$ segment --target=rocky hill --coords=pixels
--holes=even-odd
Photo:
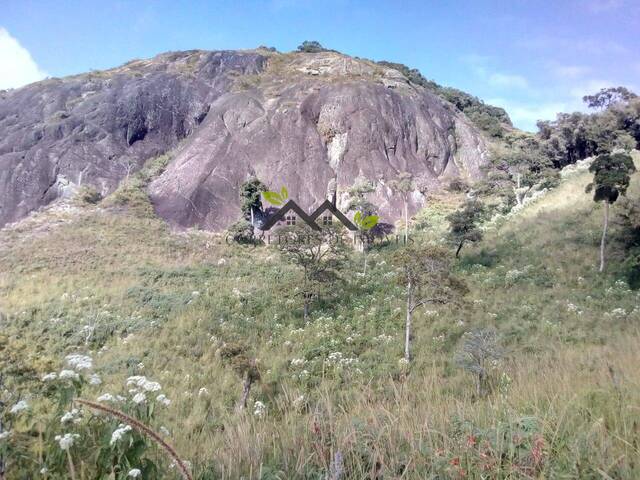
[[[324,201],[333,183],[341,193],[361,176],[374,181],[377,189],[372,199],[389,221],[397,218],[401,203],[387,185],[401,171],[411,172],[416,179],[417,189],[410,201],[414,212],[424,202],[421,190],[435,188],[454,176],[472,180],[481,176],[480,166],[487,161],[487,143],[480,131],[454,106],[427,89],[412,82],[396,69],[332,52],[284,54],[260,49],[249,51],[192,51],[163,54],[149,60],[134,60],[116,69],[39,82],[16,90],[0,92],[0,227],[18,219],[83,185],[91,185],[105,195],[113,191],[121,181],[153,157],[169,152],[172,159],[165,171],[149,185],[149,194],[157,213],[175,226],[221,230],[239,217],[238,187],[252,174],[276,189],[284,184],[299,203],[308,209]]]

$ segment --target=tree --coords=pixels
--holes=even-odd
[[[360,239],[362,242],[362,248],[364,259],[364,266],[363,275],[366,275],[367,267],[367,254],[373,239],[372,229],[378,224],[379,217],[375,215],[366,215],[359,211],[354,216],[354,224],[358,227]]]
[[[429,245],[420,246],[412,245],[397,251],[393,258],[393,264],[399,270],[398,279],[399,284],[405,288],[406,296],[406,311],[404,357],[407,362],[411,360],[411,346],[413,315],[416,309],[427,304],[443,305],[455,301],[466,294],[467,290],[466,286],[451,274],[451,264],[448,252],[440,247]]]
[[[627,102],[632,99],[638,96],[623,86],[617,86],[619,87],[603,88],[600,91],[593,95],[588,95],[583,97],[583,101],[587,104],[589,108],[598,108],[605,109],[615,104],[623,102]]]
[[[298,52],[310,53],[314,53],[326,51],[328,50],[322,46],[318,41],[311,41],[305,40],[297,48]]]
[[[278,232],[278,248],[285,259],[299,268],[303,274],[302,282],[299,286],[300,294],[303,299],[303,319],[307,320],[311,303],[316,298],[322,295],[328,288],[333,287],[340,277],[339,272],[349,254],[339,226],[323,228],[320,232],[305,226],[282,227]]]
[[[392,190],[400,195],[403,201],[404,213],[404,240],[406,245],[408,241],[408,232],[409,224],[408,209],[409,195],[415,190],[415,186],[412,174],[405,172],[400,172],[396,178],[396,179],[389,181],[389,186]]]
[[[594,202],[604,202],[604,215],[603,230],[600,248],[600,266],[599,271],[602,272],[605,266],[605,247],[609,218],[609,208],[611,204],[615,203],[620,195],[625,195],[630,182],[630,174],[635,172],[636,170],[633,160],[628,154],[620,153],[611,154],[607,154],[598,156],[589,167],[589,171],[594,174],[594,181],[587,186],[586,193],[594,191]]]
[[[267,190],[265,185],[257,178],[253,177],[242,184],[240,190],[241,208],[244,218],[250,222],[252,226],[255,226],[255,217],[256,213],[262,213],[263,210],[261,198],[261,194]]]
[[[463,208],[447,216],[446,218],[450,224],[448,236],[449,240],[457,246],[455,257],[458,258],[461,250],[465,242],[476,242],[482,240],[482,232],[478,225],[486,212],[482,203],[475,199],[468,199]]]
[[[220,347],[219,352],[220,357],[223,362],[231,366],[234,371],[239,375],[242,381],[241,393],[236,405],[235,409],[238,414],[245,409],[252,385],[261,378],[254,356],[249,355],[249,349],[244,345],[232,343],[225,343]]]
[[[348,198],[347,211],[359,211],[364,215],[374,215],[377,211],[377,207],[368,200],[367,196],[371,193],[375,192],[375,184],[363,177],[358,177],[350,188],[347,189]]]
[[[455,359],[456,364],[465,370],[473,374],[476,379],[476,391],[478,396],[485,396],[487,389],[487,384],[489,368],[488,363],[494,361],[500,360],[503,355],[503,350],[500,345],[498,337],[494,330],[484,329],[481,329],[463,334],[462,344],[456,354]]]

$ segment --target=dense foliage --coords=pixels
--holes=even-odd
[[[479,128],[492,137],[502,137],[505,132],[505,126],[511,127],[511,121],[508,115],[504,109],[486,104],[478,98],[465,92],[454,88],[441,86],[435,82],[424,77],[419,70],[410,68],[403,64],[385,61],[380,61],[379,64],[389,68],[393,68],[401,72],[410,82],[428,89],[453,104],[456,108],[462,112]]]

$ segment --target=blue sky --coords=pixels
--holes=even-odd
[[[320,41],[325,46],[356,56],[400,62],[420,69],[425,76],[445,85],[456,87],[478,96],[488,102],[505,107],[518,127],[534,131],[536,119],[553,119],[557,112],[582,109],[581,96],[605,86],[625,85],[640,93],[640,6],[639,0],[491,1],[349,1],[345,0],[187,1],[90,1],[60,0],[54,1],[4,0],[0,12],[0,88],[16,87],[46,76],[61,76],[119,65],[133,58],[145,58],[167,50],[252,48],[261,45],[273,46],[282,51],[291,51],[305,39]]]

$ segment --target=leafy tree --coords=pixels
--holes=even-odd
[[[451,262],[448,252],[441,247],[429,245],[420,246],[412,245],[401,249],[393,255],[393,265],[399,270],[398,279],[399,284],[405,288],[406,296],[406,308],[404,358],[408,363],[411,359],[411,349],[413,314],[417,308],[429,304],[443,305],[456,301],[467,293],[466,285],[451,274]]]
[[[481,329],[463,334],[462,343],[455,356],[455,361],[457,365],[474,375],[476,379],[476,392],[478,396],[483,396],[487,393],[487,388],[489,368],[489,363],[495,361],[500,360],[503,356],[503,349],[501,348],[497,334],[494,330],[486,329]]]
[[[358,177],[350,188],[347,189],[348,198],[347,211],[359,211],[364,215],[374,215],[377,211],[377,207],[368,200],[367,196],[371,193],[375,192],[375,185],[370,181],[363,177]]]
[[[638,96],[626,88],[622,86],[617,87],[607,88],[602,88],[600,91],[593,95],[588,95],[583,97],[583,101],[587,104],[589,108],[608,108],[617,103],[626,102]]]
[[[361,242],[362,240],[362,249],[364,257],[364,269],[363,274],[366,275],[367,267],[367,255],[369,248],[369,246],[373,239],[372,229],[378,224],[379,217],[375,215],[367,215],[360,211],[358,211],[354,216],[353,220],[359,231]]]
[[[261,198],[261,194],[266,191],[266,186],[258,179],[254,177],[244,182],[240,188],[241,208],[244,218],[250,221],[251,226],[255,226],[255,216],[258,212],[261,214],[263,210]]]
[[[458,258],[461,250],[465,242],[476,242],[482,240],[482,232],[479,227],[479,223],[483,217],[485,212],[483,204],[474,198],[466,201],[464,207],[446,217],[450,224],[450,229],[448,235],[449,240],[457,246],[455,257]]]
[[[404,236],[405,246],[408,242],[408,235],[409,223],[408,208],[409,196],[415,189],[415,185],[412,174],[405,172],[400,172],[397,177],[389,182],[389,187],[396,193],[400,195],[403,201],[404,219]]]
[[[604,202],[604,217],[603,230],[600,248],[600,266],[599,271],[602,272],[605,266],[605,249],[606,237],[609,220],[609,206],[615,202],[620,195],[625,195],[630,182],[630,174],[636,171],[632,158],[628,154],[618,153],[610,155],[600,155],[594,160],[589,169],[594,175],[593,182],[588,185],[586,189],[587,193],[594,191],[594,201],[599,202]]]
[[[249,350],[245,345],[234,343],[224,343],[219,350],[219,354],[222,361],[227,364],[239,375],[242,380],[242,387],[240,396],[236,404],[235,410],[239,413],[245,409],[252,385],[260,379],[260,373],[257,367],[255,356],[249,354]]]
[[[348,258],[348,250],[339,227],[323,228],[320,232],[305,226],[284,227],[278,231],[278,248],[285,259],[299,268],[303,274],[302,282],[298,287],[303,300],[304,321],[307,320],[312,301],[327,292],[328,288],[334,288],[336,283],[340,278],[339,271]]]
[[[298,52],[310,53],[314,53],[326,51],[328,50],[322,46],[318,41],[311,41],[305,40],[297,48]]]
[[[502,137],[505,131],[504,125],[511,126],[512,124],[508,115],[504,109],[486,104],[480,99],[460,90],[453,88],[441,86],[435,82],[424,77],[419,70],[410,68],[403,64],[385,61],[379,61],[378,64],[388,68],[392,68],[402,73],[410,82],[423,87],[431,91],[452,104],[463,113],[479,128],[483,130],[491,136],[496,137]]]

